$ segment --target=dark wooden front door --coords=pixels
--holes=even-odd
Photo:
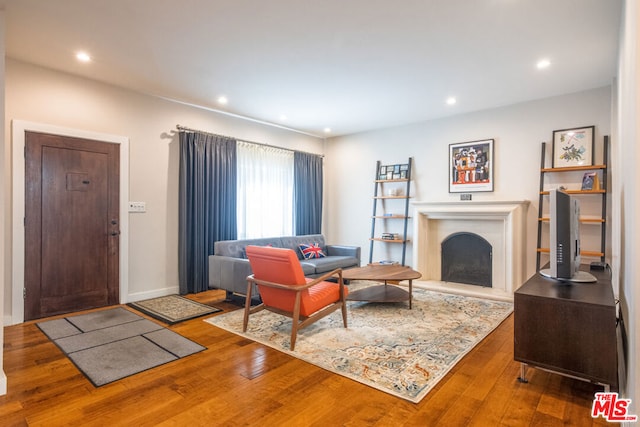
[[[52,315],[115,304],[119,301],[119,144],[32,132],[25,132],[25,167],[25,321]]]

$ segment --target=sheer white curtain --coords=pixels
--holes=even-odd
[[[237,150],[237,215],[238,239],[293,235],[293,196],[294,174],[294,155],[292,151],[238,141]]]

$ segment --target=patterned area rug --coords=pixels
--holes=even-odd
[[[251,316],[247,333],[242,333],[243,309],[205,319],[210,324],[251,339],[338,374],[415,403],[419,402],[458,361],[502,322],[513,310],[513,303],[447,294],[414,288],[413,310],[409,310],[406,303],[378,303],[348,302],[348,329],[343,328],[340,312],[335,312],[299,332],[294,352],[289,351],[291,319],[266,311],[262,311]]]
[[[218,312],[223,310],[218,308],[199,303],[177,295],[171,295],[130,303],[128,305],[133,308],[154,318],[160,320],[169,324],[173,324],[201,316]]]
[[[64,318],[40,322],[36,324],[65,354],[92,383],[97,387],[207,349],[206,348],[124,308],[118,307]]]

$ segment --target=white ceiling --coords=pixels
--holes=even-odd
[[[329,137],[427,120],[609,85],[615,76],[621,0],[75,0],[0,0],[6,11],[6,53],[12,58],[102,81],[142,92],[235,114],[321,136],[325,127],[332,128]],[[87,50],[94,60],[82,65],[73,58],[77,50]],[[552,67],[541,71],[534,66],[540,58],[549,58]],[[224,94],[230,99],[226,106],[217,105],[216,98]],[[444,104],[448,96],[456,96],[458,103],[453,106]]]

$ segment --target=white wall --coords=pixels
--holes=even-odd
[[[19,120],[106,134],[121,135],[129,138],[129,200],[146,202],[147,214],[129,214],[129,252],[128,273],[129,293],[125,301],[137,300],[178,291],[178,163],[179,157],[177,133],[173,132],[177,124],[210,132],[233,136],[238,138],[321,154],[323,150],[323,140],[317,138],[133,92],[97,82],[8,59],[6,73],[6,124]],[[4,293],[4,318],[11,316],[11,287],[8,281]],[[8,145],[11,139],[8,125],[4,135]],[[7,235],[4,243],[12,242]]]
[[[10,247],[6,238],[10,225],[8,213],[9,207],[8,199],[10,192],[8,191],[9,181],[9,169],[8,164],[9,154],[9,148],[7,144],[4,131],[5,125],[3,121],[0,125],[0,201],[2,201],[2,207],[0,207],[0,227],[2,230],[2,238],[0,238],[0,261],[4,266],[0,275],[0,289],[10,286],[10,275],[7,274],[7,265],[10,264],[9,257],[5,257],[6,251]],[[4,82],[5,20],[5,13],[3,9],[0,9],[0,82]],[[3,357],[0,357],[0,395],[6,394],[7,388],[7,379],[3,369]],[[0,89],[0,118],[3,115],[5,106],[4,99],[5,88],[4,83]],[[4,322],[3,316],[0,316],[0,349],[3,349],[4,330],[3,326]],[[4,294],[0,291],[0,309],[4,304]]]
[[[640,56],[638,52],[640,37],[638,26],[640,19],[640,8],[635,0],[627,0],[624,5],[619,54],[619,71],[617,100],[619,147],[614,153],[616,165],[624,174],[615,184],[614,190],[617,198],[614,202],[619,209],[616,216],[620,224],[619,238],[616,247],[619,251],[620,306],[626,332],[626,374],[623,379],[622,390],[625,397],[632,399],[631,414],[640,414],[640,369],[638,369],[638,353],[640,349],[640,310],[638,310],[638,291],[640,287],[640,255],[637,242],[640,238],[640,231],[638,227],[638,215],[640,211],[640,172],[638,168],[640,158],[638,125],[640,121],[640,87],[638,77],[640,70]]]
[[[485,139],[495,139],[494,192],[473,193],[473,200],[519,200],[526,199],[531,201],[527,216],[527,277],[535,272],[540,156],[541,142],[551,140],[553,130],[592,125],[596,126],[596,163],[602,162],[602,136],[611,133],[611,86],[583,92],[409,125],[330,139],[326,149],[326,197],[329,215],[325,229],[330,242],[360,245],[363,249],[363,261],[368,262],[370,226],[376,160],[381,160],[383,164],[405,163],[410,156],[414,158],[412,196],[415,201],[459,201],[459,195],[448,193],[448,144]],[[397,253],[388,253],[376,242],[373,261],[391,257],[398,260]],[[408,245],[407,264],[411,264],[413,248]],[[546,152],[552,151],[549,143]],[[393,246],[397,252],[400,246]]]

